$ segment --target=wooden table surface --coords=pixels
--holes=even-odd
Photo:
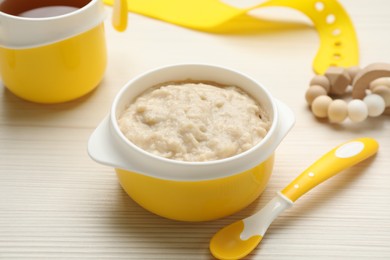
[[[334,125],[314,119],[305,102],[304,95],[313,74],[311,64],[319,43],[317,35],[308,19],[295,11],[276,8],[253,13],[294,22],[292,26],[277,31],[265,30],[250,34],[213,34],[188,29],[130,13],[128,30],[123,33],[114,32],[107,19],[106,28],[108,52],[108,67],[103,81],[94,92],[78,100],[59,105],[42,105],[23,101],[4,88],[0,87],[0,259],[212,259],[208,249],[209,240],[213,233],[225,225],[249,215],[261,207],[279,190],[321,155],[340,143],[356,137],[367,136],[376,138],[380,144],[379,153],[374,157],[338,175],[306,195],[273,223],[261,245],[247,259],[390,259],[390,125],[389,116],[371,118],[363,123]],[[86,144],[90,134],[108,112],[114,96],[126,82],[139,74],[156,67],[181,62],[210,63],[230,67],[251,75],[268,87],[272,94],[290,106],[296,115],[296,125],[277,149],[273,174],[267,188],[261,197],[241,212],[223,219],[201,223],[182,223],[161,218],[146,211],[129,198],[119,185],[112,168],[97,164],[87,156]],[[390,62],[390,2],[385,0],[341,0],[351,17],[358,33],[362,66],[378,61]]]

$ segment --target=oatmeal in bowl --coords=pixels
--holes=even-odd
[[[184,161],[208,161],[222,159],[236,155],[249,149],[262,140],[270,127],[271,123],[266,112],[254,99],[237,86],[220,85],[216,83],[188,81],[184,82],[172,82],[164,83],[149,89],[136,98],[119,117],[118,122],[121,132],[134,144],[146,151],[166,158]]]

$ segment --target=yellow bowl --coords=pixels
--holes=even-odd
[[[120,183],[129,196],[144,208],[158,215],[171,219],[185,221],[201,221],[217,219],[234,213],[244,208],[256,199],[262,192],[265,188],[271,175],[274,160],[272,155],[271,157],[254,167],[241,173],[227,177],[210,180],[196,181],[184,181],[166,180],[152,177],[134,172],[118,169],[116,171]]]
[[[146,209],[158,215],[171,219],[183,221],[204,221],[216,219],[230,215],[244,208],[256,199],[262,192],[266,186],[271,175],[274,161],[274,151],[294,123],[294,116],[291,110],[282,103],[273,98],[263,86],[248,76],[233,70],[217,66],[201,64],[179,64],[156,69],[140,76],[131,81],[119,92],[114,101],[109,116],[103,120],[91,136],[88,145],[89,155],[97,162],[114,167],[123,189],[140,205]],[[233,85],[238,86],[255,98],[269,114],[272,121],[271,127],[263,140],[250,149],[240,154],[220,160],[203,162],[186,162],[167,159],[149,153],[136,146],[127,139],[119,129],[117,122],[118,116],[132,100],[148,88],[164,82],[188,80],[211,81],[226,85]]]

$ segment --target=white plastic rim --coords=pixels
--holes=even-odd
[[[19,16],[10,15],[0,11],[0,46],[11,49],[24,49],[42,46],[57,42],[85,32],[97,26],[103,22],[105,18],[105,12],[104,5],[102,0],[91,0],[88,4],[79,9],[72,12],[57,16],[38,18],[19,17]],[[3,1],[5,0],[0,0],[0,5]]]
[[[96,161],[100,163],[162,179],[188,181],[208,180],[230,176],[245,171],[254,167],[269,158],[274,152],[277,146],[293,125],[295,120],[292,111],[283,104],[272,97],[267,89],[250,77],[233,70],[218,66],[203,64],[179,64],[159,68],[145,73],[128,82],[120,91],[114,99],[109,116],[101,123],[92,135],[89,141],[88,150],[91,157]],[[138,147],[128,140],[119,129],[117,118],[127,105],[148,88],[165,82],[180,81],[184,80],[213,81],[225,85],[234,85],[241,88],[257,100],[268,113],[272,121],[272,125],[264,139],[247,151],[225,159],[203,162],[188,162],[169,159],[154,155]]]

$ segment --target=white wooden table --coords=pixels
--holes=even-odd
[[[123,33],[115,32],[107,21],[106,28],[109,62],[104,80],[95,92],[76,101],[57,105],[42,105],[26,102],[16,97],[4,88],[0,87],[0,259],[212,259],[208,249],[209,238],[220,228],[233,221],[247,216],[263,205],[280,189],[321,155],[340,143],[356,137],[369,136],[376,138],[381,146],[376,157],[368,160],[332,179],[305,196],[273,223],[261,245],[248,259],[390,259],[390,116],[383,116],[358,124],[333,125],[315,119],[305,103],[304,94],[312,76],[311,63],[318,46],[318,36],[307,19],[293,10],[273,10],[273,15],[283,14],[284,19],[298,22],[293,28],[277,31],[264,31],[253,34],[235,35],[213,34],[195,31],[134,14],[129,14],[129,29]],[[202,223],[183,223],[164,219],[147,212],[130,199],[121,188],[112,169],[93,162],[87,155],[86,146],[89,135],[109,110],[112,100],[120,88],[134,76],[159,66],[182,62],[196,62],[217,64],[233,68],[253,76],[269,88],[272,94],[290,106],[296,114],[296,125],[278,148],[273,175],[266,190],[260,198],[243,211],[224,219]],[[385,0],[341,0],[354,22],[359,38],[362,66],[379,61],[390,62],[390,2]],[[266,16],[268,11],[260,11]]]

